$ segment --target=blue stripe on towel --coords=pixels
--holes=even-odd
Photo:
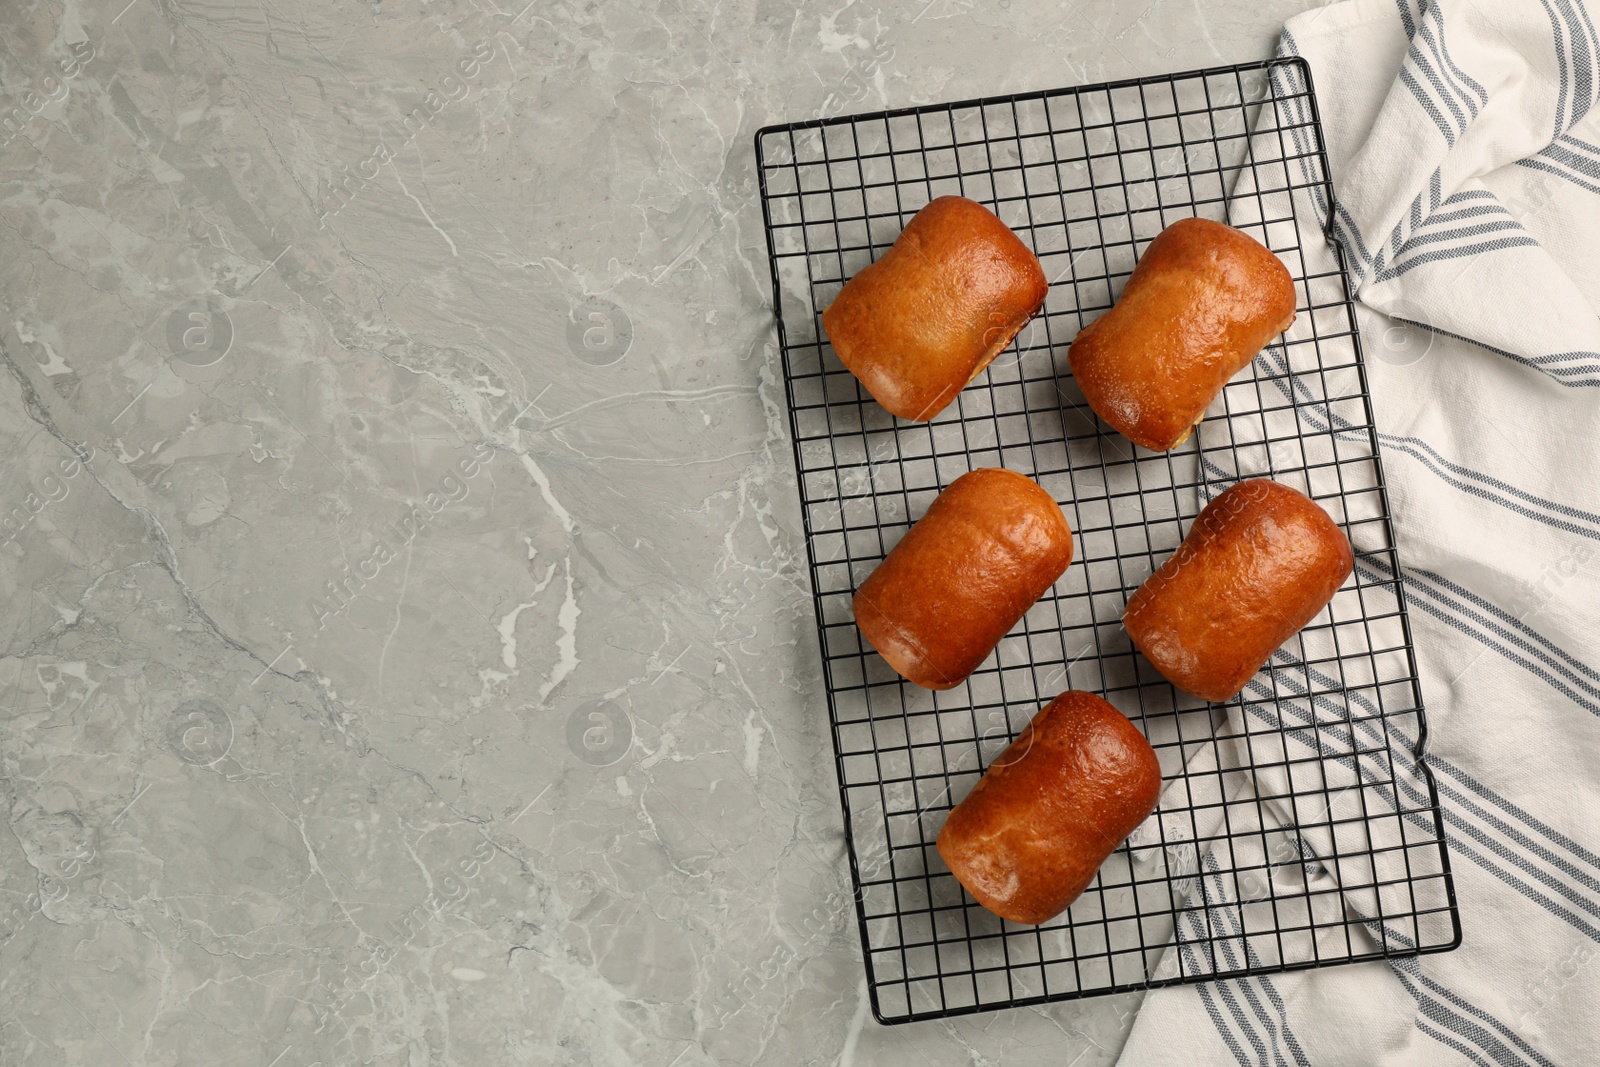
[[[1252,951],[1236,902],[1228,899],[1222,870],[1213,851],[1207,850],[1201,862],[1211,873],[1199,879],[1204,901],[1209,895],[1205,887],[1207,877],[1215,879],[1217,890],[1217,904],[1207,903],[1208,909],[1221,917],[1222,923],[1230,932],[1217,942],[1231,967],[1240,968],[1242,963],[1235,956],[1231,947],[1234,940],[1240,944],[1244,953],[1243,966],[1260,967],[1263,961]],[[1277,1022],[1273,1019],[1262,1005],[1263,997],[1257,994],[1255,979],[1232,979],[1225,983],[1237,989],[1265,1028],[1272,1048],[1274,1062],[1288,1067],[1281,1050],[1286,1044],[1299,1067],[1309,1067],[1299,1043],[1290,1029],[1281,999],[1273,988],[1268,998],[1276,1004]]]
[[[1568,118],[1571,89],[1566,43],[1564,39],[1562,22],[1548,0],[1540,0],[1552,25],[1552,35],[1559,74],[1558,94],[1552,138],[1558,136],[1573,124]]]
[[[1447,66],[1460,82],[1469,87],[1482,106],[1488,104],[1488,93],[1482,85],[1459,67],[1451,56],[1448,49],[1448,36],[1445,31],[1443,10],[1435,4],[1432,12],[1439,25],[1438,42],[1439,52]]]
[[[1429,22],[1438,20],[1438,10],[1437,5],[1430,13],[1434,19],[1424,21],[1420,26],[1418,36],[1413,38],[1410,51],[1416,51],[1416,62],[1420,65],[1425,63],[1430,78],[1441,92],[1450,92],[1453,103],[1460,106],[1451,108],[1459,115],[1463,129],[1478,113],[1482,102],[1457,80],[1455,70],[1445,61],[1441,48],[1442,31],[1436,34]],[[1426,53],[1418,44],[1426,47]]]
[[[1438,594],[1428,598],[1413,594],[1413,590],[1421,589],[1426,587],[1408,581],[1406,585],[1407,599],[1411,604],[1469,637],[1480,641],[1509,661],[1522,667],[1529,673],[1539,678],[1551,687],[1588,712],[1600,716],[1600,706],[1583,693],[1569,685],[1559,677],[1545,670],[1532,660],[1520,654],[1507,645],[1495,641],[1484,633],[1450,613],[1447,606],[1434,602]]]
[[[1413,38],[1413,44],[1399,73],[1399,77],[1434,122],[1449,146],[1453,147],[1467,120],[1456,101],[1446,92],[1442,82],[1432,68],[1423,62],[1421,53]],[[1435,94],[1430,94],[1408,68],[1415,67],[1424,79],[1428,79],[1435,90]],[[1435,103],[1435,96],[1450,112],[1448,119]]]
[[[1532,1065],[1536,1067],[1556,1067],[1553,1063],[1513,1033],[1490,1014],[1469,1004],[1443,987],[1426,979],[1412,961],[1392,961],[1391,968],[1397,979],[1418,1002],[1419,1017],[1452,1031],[1464,1040],[1470,1042],[1499,1065]],[[1504,1034],[1505,1038],[1463,1014],[1455,1008],[1460,1008],[1494,1026]],[[1443,990],[1455,1004],[1448,1003],[1432,990]]]
[[[1524,623],[1521,616],[1514,616],[1481,596],[1436,573],[1420,569],[1409,569],[1407,573],[1416,575],[1447,591],[1480,611],[1493,616],[1506,626],[1513,628],[1525,639],[1539,646],[1538,656],[1600,698],[1600,688],[1595,687],[1600,681],[1600,673]],[[1516,635],[1505,632],[1500,625],[1486,618],[1484,623],[1509,640],[1518,641]]]
[[[1224,987],[1226,982],[1201,982],[1196,988],[1205,1009],[1219,1035],[1241,1067],[1256,1067],[1265,1061],[1265,1047],[1245,1025],[1230,994]],[[1180,926],[1186,922],[1190,928],[1188,939],[1175,932],[1179,952],[1189,964],[1189,974],[1201,975],[1215,972],[1214,962],[1209,966],[1199,959],[1196,944],[1212,946],[1213,935],[1207,928],[1207,922],[1196,909],[1190,908],[1183,911]],[[1229,1009],[1229,1013],[1240,1025],[1241,1031],[1257,1053],[1257,1058],[1253,1061],[1247,1057],[1238,1037],[1227,1023],[1217,1003],[1219,996]]]
[[[1595,88],[1594,65],[1596,47],[1594,29],[1586,13],[1572,4],[1571,0],[1553,0],[1567,31],[1572,62],[1572,86],[1570,119],[1566,128],[1571,128],[1584,118],[1595,104]]]
[[[1566,875],[1591,892],[1600,893],[1600,880],[1580,869],[1569,860],[1565,859],[1490,811],[1450,784],[1435,780],[1441,796],[1452,800],[1457,808],[1497,831],[1520,847]]]
[[[1542,1067],[1556,1067],[1553,1063],[1533,1046],[1489,1011],[1471,1003],[1454,991],[1428,976],[1417,959],[1395,960],[1392,965],[1403,969],[1419,982],[1460,1010],[1468,1012],[1491,1026]]]
[[[1600,515],[1555,502],[1528,492],[1499,479],[1447,459],[1422,438],[1405,437],[1379,432],[1377,436],[1382,445],[1402,452],[1419,461],[1429,471],[1456,488],[1518,514],[1557,529],[1600,541]]]
[[[1408,38],[1414,37],[1416,30],[1416,22],[1411,9],[1410,0],[1396,0],[1401,20]]]
[[[1257,1053],[1256,1063],[1265,1065],[1270,1041],[1271,1063],[1289,1067],[1282,1050],[1287,1048],[1297,1067],[1311,1067],[1289,1023],[1283,1000],[1269,979],[1233,978],[1199,986],[1203,997],[1212,989],[1228,1010],[1243,1037]],[[1184,915],[1196,940],[1208,943],[1214,953],[1220,951],[1228,970],[1261,965],[1261,960],[1251,949],[1235,902],[1229,898],[1223,870],[1210,849],[1201,860],[1207,870],[1199,873],[1196,882],[1205,916],[1203,921],[1199,909],[1187,908]],[[1244,1052],[1214,1004],[1208,1004],[1208,1012],[1220,1035],[1238,1057]],[[1198,974],[1216,973],[1215,960],[1210,967],[1203,966],[1191,949],[1184,954]],[[1239,1004],[1241,997],[1266,1031],[1265,1039]],[[1232,949],[1235,941],[1242,947],[1243,959]],[[1271,1004],[1274,1010],[1270,1013],[1263,1003]],[[1189,947],[1180,938],[1180,947]]]
[[[1421,264],[1447,261],[1517,247],[1539,247],[1539,242],[1524,231],[1518,235],[1452,248],[1442,249],[1410,257],[1403,263],[1375,273],[1372,280],[1376,282],[1392,280]],[[1512,224],[1512,228],[1522,231],[1520,224]]]
[[[1543,157],[1543,153],[1516,162],[1518,166],[1554,175],[1588,192],[1600,194],[1600,184],[1589,181],[1565,168]]]
[[[1426,758],[1430,765],[1453,778],[1488,802],[1543,836],[1552,843],[1564,849],[1572,855],[1600,871],[1600,856],[1583,845],[1551,827],[1544,822],[1481,783],[1471,775],[1442,758],[1431,755]]]

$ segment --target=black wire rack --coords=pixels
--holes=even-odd
[[[1426,727],[1354,315],[1339,249],[1324,236],[1333,193],[1308,68],[1297,58],[1273,62],[764,128],[755,136],[788,405],[861,943],[875,1017],[887,1024],[1166,985],[1445,950],[1460,943],[1460,927],[1433,779],[1420,758]],[[999,920],[964,893],[932,846],[946,814],[1045,701],[1067,688],[1100,692],[1141,727],[1160,757],[1165,781],[1161,803],[1066,913],[1036,928]],[[1298,321],[1229,384],[1191,440],[1168,454],[1138,449],[1093,416],[1067,369],[1066,348],[1079,329],[1112,305],[1143,247],[1170,222],[1194,214],[1232,223],[1261,240],[1288,265],[1297,283]],[[1238,698],[1212,705],[1177,692],[1135,653],[1119,620],[1128,596],[1179,543],[1191,519],[1221,488],[1247,476],[1269,476],[1310,494],[1347,530],[1357,551],[1357,570],[1322,614],[1283,647]],[[819,318],[846,280],[885,251],[921,205],[950,193],[987,204],[1036,251],[1052,284],[1044,307],[1010,347],[929,424],[898,421],[875,403],[829,348]],[[1032,476],[1064,507],[1078,543],[1071,567],[962,686],[936,694],[901,680],[861,638],[851,617],[851,594],[943,487],[970,469],[1001,465]]]

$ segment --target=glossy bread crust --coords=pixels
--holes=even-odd
[[[1071,529],[1058,503],[1028,477],[1009,470],[985,467],[960,476],[933,501],[928,510],[861,585],[853,600],[854,617],[864,637],[898,673],[925,689],[949,689],[964,680],[1066,569],[1072,558]]]
[[[932,419],[1003,350],[1043,303],[1048,286],[1039,260],[995,214],[973,200],[948,195],[923,206],[884,255],[851,278],[821,317],[828,339],[842,362],[882,406],[896,416],[920,422]]]
[[[1068,350],[1071,370],[1091,408],[1108,424],[1137,444],[1155,451],[1167,450],[1184,441],[1228,380],[1252,361],[1268,340],[1288,327],[1295,318],[1296,293],[1291,275],[1275,255],[1244,232],[1210,220],[1191,218],[1172,223],[1145,250],[1114,307],[1079,333]]]
[[[1174,686],[1211,702],[1225,700],[1239,693],[1277,648],[1321,612],[1352,571],[1353,557],[1349,540],[1322,507],[1294,489],[1264,478],[1235,483],[1204,508],[1180,547],[1135,593],[1124,612],[1124,625],[1135,646]]]
[[[970,794],[950,813],[937,839],[938,851],[954,875],[978,902],[995,914],[1018,923],[1044,923],[1068,907],[1092,881],[1104,860],[1154,809],[1162,786],[1158,759],[1145,737],[1123,714],[1097,695],[1073,690],[1060,695],[1037,714],[1020,736],[993,762]]]

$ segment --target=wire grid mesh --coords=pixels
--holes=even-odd
[[[863,954],[876,1018],[891,1023],[1168,984],[1448,949],[1461,937],[1432,779],[1417,757],[1427,736],[1353,313],[1338,250],[1318,236],[1332,196],[1308,72],[1301,60],[1283,61],[768,128],[755,138],[789,409]],[[998,920],[964,893],[932,847],[945,815],[1044,702],[1069,687],[1101,693],[1143,730],[1160,757],[1165,781],[1161,804],[1065,914],[1036,928]],[[1232,381],[1190,442],[1166,454],[1140,450],[1095,419],[1066,369],[1066,348],[1079,329],[1112,305],[1144,245],[1173,220],[1197,214],[1237,225],[1278,253],[1296,279],[1297,323]],[[1173,549],[1203,504],[1234,480],[1262,474],[1316,498],[1353,539],[1358,569],[1331,603],[1231,702],[1210,705],[1177,692],[1135,653],[1119,620],[1128,596]],[[827,346],[819,316],[849,277],[882,254],[921,205],[950,193],[987,204],[1037,252],[1052,285],[1043,309],[1000,357],[929,424],[899,422],[877,405]],[[850,596],[943,487],[971,468],[1006,466],[1032,476],[1063,505],[1077,540],[1073,565],[963,685],[937,694],[901,680],[858,635]]]

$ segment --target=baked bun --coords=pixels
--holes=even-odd
[[[993,762],[969,795],[950,813],[937,839],[937,849],[953,874],[981,905],[1004,919],[1027,924],[1043,923],[1067,908],[1093,880],[1105,859],[1154,810],[1162,784],[1158,759],[1145,737],[1126,717],[1098,695],[1071,690],[1058,696],[1037,714],[1019,737]]]
[[[1147,246],[1114,307],[1078,333],[1069,350],[1070,368],[1089,406],[1106,422],[1134,443],[1155,451],[1165,451],[1184,441],[1229,379],[1251,362],[1268,341],[1295,320],[1296,292],[1290,273],[1273,253],[1242,231],[1202,218],[1187,218],[1168,226]]]
[[[923,688],[944,690],[962,682],[1066,569],[1072,557],[1071,529],[1060,507],[1042,488],[1021,473],[987,467],[961,475],[932,502],[927,511],[860,586],[853,599],[854,617],[864,637],[898,673]]]
[[[883,257],[855,274],[822,315],[823,328],[841,362],[882,406],[896,416],[916,421],[931,420],[1002,351],[1043,304],[1048,286],[1039,260],[994,213],[972,200],[947,195],[922,207]]]
[[[1292,488],[1263,478],[1236,483],[1205,506],[1177,551],[1134,593],[1122,619],[1135,646],[1175,687],[1206,700],[1223,701],[1239,693],[1276,649],[1320,612],[1351,573],[1354,559],[1348,538],[1319,505]]]

